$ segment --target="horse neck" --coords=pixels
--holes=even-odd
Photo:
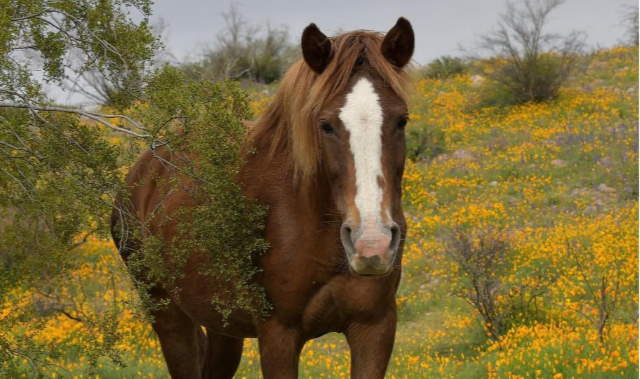
[[[268,205],[270,209],[277,208],[289,214],[291,218],[305,222],[305,226],[316,228],[321,224],[331,223],[336,214],[335,206],[331,193],[331,188],[325,175],[321,174],[305,185],[295,178],[293,171],[293,165],[288,160],[288,155],[284,153],[279,153],[267,160],[267,150],[259,149],[249,156],[241,172],[242,179],[246,193],[250,198],[254,198]]]

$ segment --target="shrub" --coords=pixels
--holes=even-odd
[[[547,291],[547,281],[535,281],[511,280],[519,276],[515,271],[515,252],[502,234],[491,230],[481,230],[470,232],[459,229],[448,233],[444,236],[445,255],[454,266],[449,277],[453,294],[461,298],[471,305],[481,318],[488,336],[495,342],[514,325],[530,323],[544,318],[538,307],[539,300]]]
[[[440,129],[430,126],[424,123],[418,123],[417,125],[413,125],[407,129],[406,140],[406,147],[407,157],[414,161],[425,159],[432,159],[445,152],[445,135]]]
[[[227,13],[223,13],[226,26],[217,36],[217,42],[215,48],[204,51],[204,58],[199,61],[182,65],[182,70],[190,79],[214,81],[229,79],[246,79],[265,84],[278,80],[296,57],[297,49],[290,44],[288,31],[286,27],[275,28],[268,26],[265,32],[261,33],[261,28],[256,25],[251,25],[246,22],[235,5],[232,5]]]
[[[424,77],[431,79],[442,79],[467,72],[467,66],[461,58],[446,56],[442,56],[430,62],[424,71]]]
[[[242,120],[251,118],[246,92],[234,81],[207,82],[187,80],[179,70],[167,66],[150,79],[144,98],[131,112],[132,116],[148,125],[154,125],[154,139],[168,142],[163,147],[177,154],[188,152],[190,158],[178,158],[169,163],[179,174],[168,183],[173,188],[187,191],[194,205],[185,207],[172,216],[178,220],[177,233],[185,238],[177,238],[169,244],[153,236],[140,236],[143,247],[128,259],[129,269],[133,271],[143,289],[148,285],[159,284],[170,289],[183,274],[182,266],[194,251],[207,253],[199,268],[201,274],[224,280],[226,290],[211,299],[211,303],[225,318],[233,311],[238,310],[261,316],[271,308],[262,287],[252,280],[258,269],[254,260],[268,247],[262,236],[265,214],[265,208],[255,201],[246,198],[236,178],[243,163],[242,150],[247,133]],[[197,186],[197,190],[186,189],[192,182]],[[144,306],[151,307],[161,305],[146,302]]]
[[[487,92],[485,101],[491,105],[499,104],[516,104],[531,101],[538,102],[556,98],[561,87],[580,66],[580,55],[584,49],[584,35],[576,31],[565,36],[549,33],[544,30],[549,14],[563,2],[563,0],[525,0],[520,6],[508,2],[506,12],[501,15],[497,30],[481,37],[480,49],[499,57],[485,62],[483,73],[489,80],[489,86],[491,90]]]
[[[635,5],[629,5],[624,7],[623,22],[626,27],[626,31],[627,43],[632,46],[639,46],[639,8]]]

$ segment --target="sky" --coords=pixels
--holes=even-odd
[[[478,36],[495,28],[499,15],[505,8],[505,0],[327,0],[155,0],[153,7],[152,24],[163,25],[163,38],[168,54],[161,57],[173,61],[197,60],[205,47],[213,47],[218,33],[225,27],[223,15],[234,3],[248,24],[288,28],[291,42],[297,44],[303,29],[312,21],[328,36],[340,31],[364,29],[386,32],[394,25],[399,16],[406,17],[412,23],[416,37],[416,45],[413,62],[419,64],[425,64],[438,57],[445,55],[457,56],[464,55],[460,48],[471,50],[478,41]],[[567,0],[551,13],[547,31],[564,34],[576,30],[586,32],[586,40],[589,47],[593,48],[614,46],[625,38],[626,27],[622,24],[625,8],[637,4],[637,0]],[[61,104],[92,104],[83,95],[44,85],[49,94]],[[140,15],[132,14],[134,19]]]
[[[340,30],[368,29],[384,32],[391,28],[399,16],[404,16],[412,23],[416,36],[415,63],[423,64],[443,55],[460,55],[459,46],[471,49],[478,39],[478,35],[491,30],[496,24],[499,15],[505,8],[505,0],[373,0],[365,1],[343,0],[221,0],[215,1],[155,0],[153,22],[161,20],[166,25],[165,34],[167,48],[177,59],[196,58],[204,46],[212,46],[216,35],[224,26],[222,13],[228,10],[232,2],[236,4],[244,18],[251,24],[279,26],[288,26],[291,41],[297,43],[304,28],[313,21],[328,36]],[[589,47],[606,47],[614,45],[624,38],[625,28],[621,23],[625,5],[638,4],[633,0],[567,0],[550,15],[549,31],[563,33],[578,29],[586,33]]]

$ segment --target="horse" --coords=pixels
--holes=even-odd
[[[240,312],[232,312],[226,320],[211,306],[211,299],[221,287],[215,279],[202,274],[195,265],[201,252],[195,251],[184,266],[176,284],[179,294],[159,284],[147,290],[151,299],[170,299],[166,305],[151,310],[153,328],[158,337],[170,375],[175,378],[232,378],[238,368],[245,338],[258,338],[262,374],[266,378],[295,378],[298,374],[299,355],[306,341],[333,331],[345,334],[351,353],[351,377],[356,378],[383,378],[393,349],[397,316],[395,296],[400,281],[403,243],[407,231],[401,201],[401,184],[405,162],[405,126],[408,120],[406,68],[414,51],[414,33],[409,21],[401,17],[386,34],[363,30],[353,31],[329,38],[313,23],[304,28],[301,39],[302,57],[287,70],[270,105],[248,131],[248,149],[237,179],[245,195],[268,207],[263,234],[270,247],[256,261],[260,271],[253,279],[264,288],[273,310],[264,317],[256,317]],[[189,205],[188,189],[168,190],[165,184],[178,175],[170,162],[176,157],[167,149],[162,147],[143,153],[126,177],[127,190],[119,202],[136,221],[146,222],[154,235],[168,244],[177,237],[175,222],[159,225],[157,219],[167,219]],[[122,237],[124,227],[132,228],[133,222],[123,225],[120,210],[113,209],[112,236],[124,260],[140,247],[140,240]]]

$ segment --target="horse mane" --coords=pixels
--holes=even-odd
[[[323,107],[345,91],[351,77],[357,68],[364,62],[399,96],[406,101],[406,90],[408,81],[405,72],[388,62],[381,52],[381,47],[384,35],[376,32],[359,30],[332,37],[332,58],[322,73],[318,74],[309,67],[302,58],[290,67],[283,78],[273,100],[263,115],[257,120],[251,133],[250,143],[256,149],[266,154],[266,161],[272,160],[276,155],[285,154],[285,158],[292,166],[295,180],[308,185],[314,180],[320,164],[320,141],[318,129],[314,123],[318,118],[318,114]]]

